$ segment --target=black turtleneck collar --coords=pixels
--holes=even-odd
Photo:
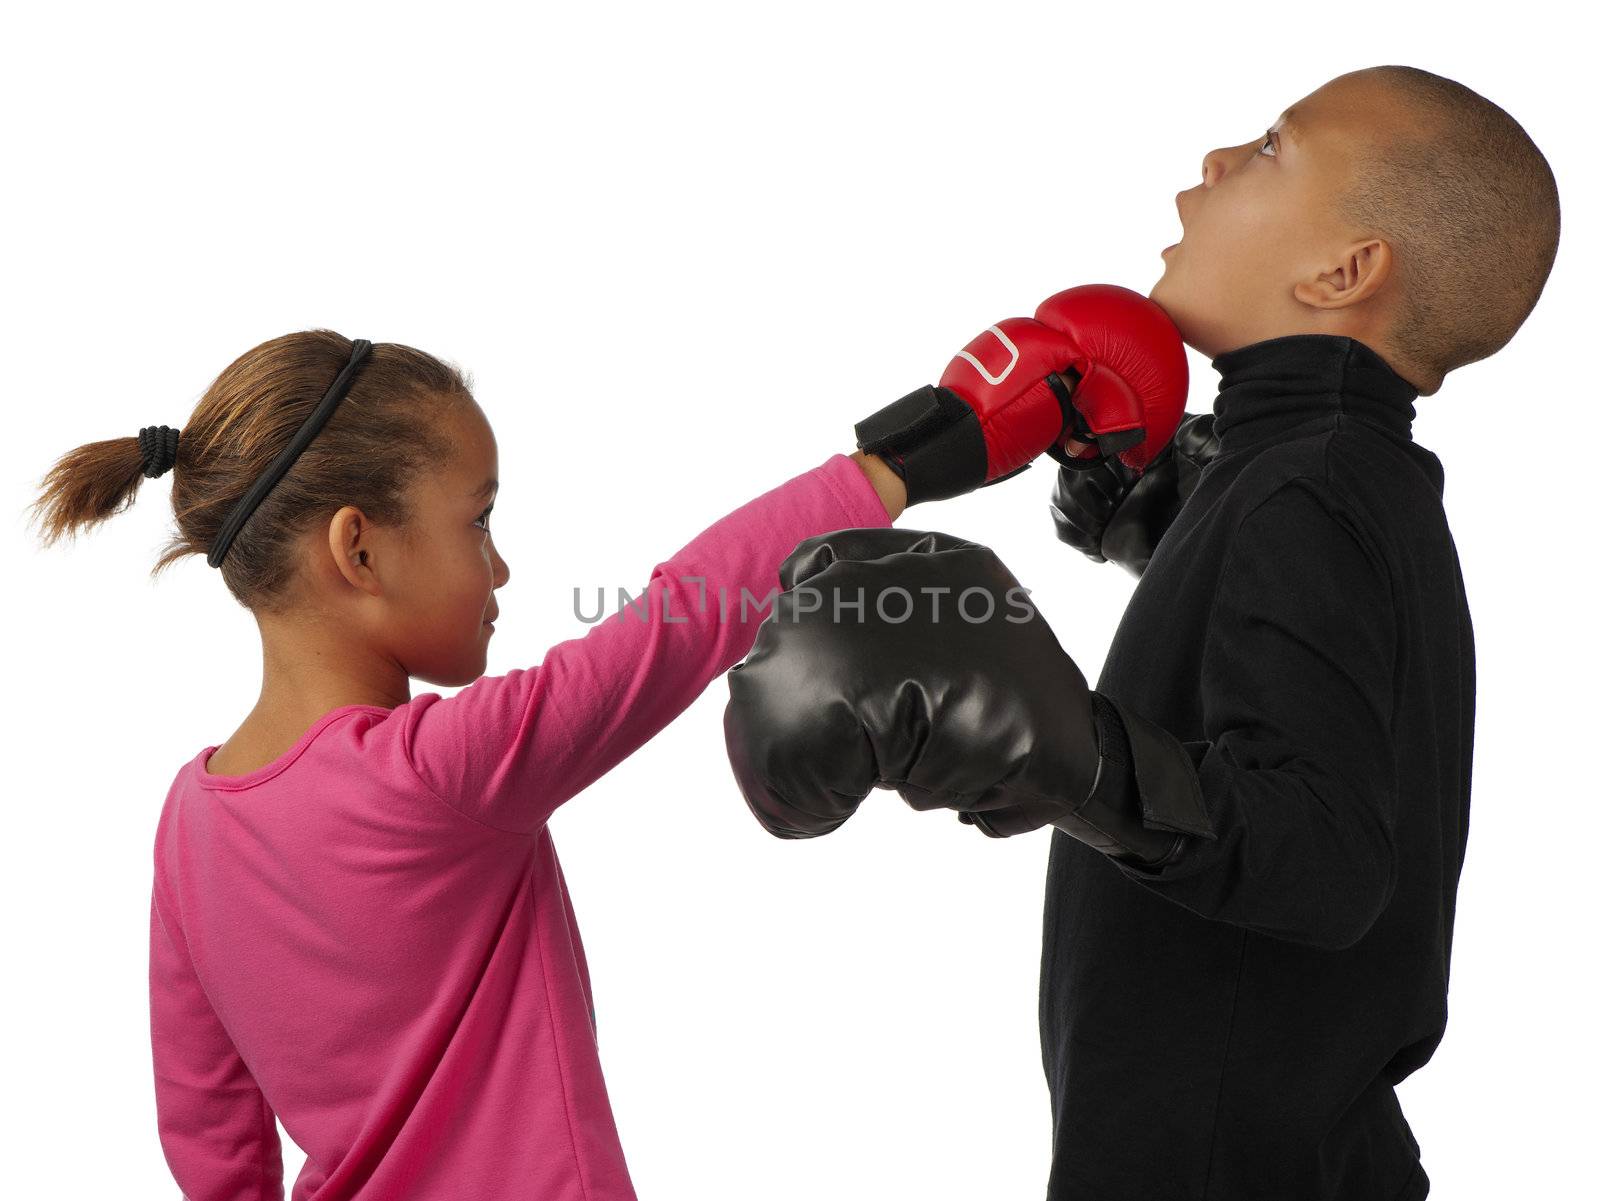
[[[1268,339],[1218,355],[1211,364],[1221,375],[1213,425],[1223,454],[1277,438],[1294,427],[1323,416],[1340,413],[1375,426],[1402,441],[1410,442],[1418,389],[1399,375],[1373,349],[1350,337],[1316,334],[1299,334]]]

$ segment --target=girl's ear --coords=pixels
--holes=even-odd
[[[358,507],[348,505],[340,508],[330,520],[327,533],[327,547],[334,566],[349,584],[373,595],[378,595],[381,590],[373,560],[377,548],[373,534],[376,527]]]

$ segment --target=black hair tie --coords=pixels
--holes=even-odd
[[[159,477],[175,465],[180,430],[162,425],[140,428],[138,435],[138,441],[143,460],[143,475],[152,478]]]

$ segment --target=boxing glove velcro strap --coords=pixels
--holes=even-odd
[[[988,472],[988,453],[976,412],[952,390],[929,384],[884,407],[855,425],[858,450],[880,456],[907,485],[907,506],[923,501],[951,498],[984,485]]]
[[[1142,817],[1146,824],[1211,840],[1216,838],[1205,805],[1199,778],[1193,762],[1183,744],[1165,729],[1145,719],[1136,712],[1108,697],[1122,721],[1129,740],[1140,796]]]
[[[1090,795],[1074,810],[1052,824],[1112,858],[1130,861],[1147,869],[1154,869],[1176,860],[1192,837],[1215,839],[1193,764],[1183,746],[1171,734],[1099,692],[1091,692],[1100,744],[1100,762]]]

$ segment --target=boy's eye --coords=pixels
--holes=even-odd
[[[492,511],[492,505],[476,518],[474,524],[481,522],[487,523],[489,516]],[[486,523],[483,527],[487,531],[488,527]]]
[[[1273,135],[1269,132],[1264,138],[1263,142],[1258,148],[1258,153],[1268,156],[1276,156],[1276,150],[1274,144]]]

